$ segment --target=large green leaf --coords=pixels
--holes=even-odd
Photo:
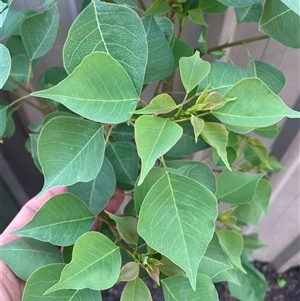
[[[281,2],[282,2],[291,9],[299,15],[300,15],[300,7],[299,3],[296,2],[298,1],[290,0],[281,0]]]
[[[58,282],[62,271],[65,266],[64,264],[51,264],[44,266],[34,272],[28,279],[25,286],[22,301],[51,301],[55,300],[66,301],[79,301],[83,300],[96,301],[100,301],[102,300],[100,292],[93,290],[89,289],[79,290],[62,290],[45,295],[44,294],[48,289]]]
[[[227,151],[226,149],[228,141],[228,132],[227,130],[222,124],[210,122],[205,122],[203,130],[201,134],[201,135],[205,141],[215,149],[228,169],[231,170],[227,157]]]
[[[21,237],[7,244],[0,247],[0,259],[3,260],[18,277],[26,281],[30,275],[36,270],[41,267],[47,264],[54,263],[62,263],[62,256],[59,250],[56,246],[30,238]]]
[[[210,66],[209,62],[204,61],[200,58],[200,54],[197,50],[194,55],[190,57],[182,57],[179,61],[179,66],[181,79],[185,89],[188,92],[192,91],[208,74],[210,71]]]
[[[243,240],[242,236],[238,233],[233,231],[222,230],[218,230],[216,233],[219,240],[219,242],[224,252],[232,264],[234,265],[242,271],[245,272],[245,271],[241,263],[241,255],[243,247]]]
[[[270,198],[272,189],[269,181],[261,179],[257,185],[255,194],[253,198],[249,203],[238,206],[234,211],[234,215],[236,216],[239,221],[256,226],[258,225],[258,221],[262,213],[263,212],[267,213]]]
[[[139,160],[136,148],[134,144],[130,142],[124,141],[118,141],[109,144],[106,149],[106,156],[110,162],[114,170],[117,182],[117,186],[125,190],[130,190],[134,186],[136,179],[138,175],[139,164]]]
[[[138,186],[142,183],[148,173],[154,165],[156,160],[163,155],[179,140],[182,135],[182,128],[178,125],[170,120],[154,116],[142,116],[137,119],[135,126],[135,137],[137,146],[137,150],[142,162],[141,174],[139,179]]]
[[[138,225],[138,232],[147,243],[151,247],[167,257],[186,272],[194,290],[196,287],[196,280],[198,265],[211,239],[212,239],[217,212],[217,202],[214,195],[205,187],[194,180],[184,176],[170,173],[167,173],[155,183],[146,196],[141,208]]]
[[[101,290],[109,288],[115,284],[118,278],[121,266],[121,257],[119,249],[111,240],[102,234],[97,232],[87,232],[77,240],[74,246],[72,260],[69,264],[66,265],[61,274],[59,282],[46,291],[46,294],[63,289],[80,289],[89,288],[95,290]]]
[[[111,55],[114,59],[120,63],[131,79],[138,95],[141,91],[147,60],[147,49],[146,36],[143,25],[139,17],[132,9],[120,5],[94,0],[82,11],[74,22],[69,32],[68,37],[63,50],[64,60],[64,65],[68,73],[72,73],[85,57],[91,53],[97,51],[102,51]]]
[[[165,37],[164,33],[157,24],[154,17],[147,17],[142,20],[146,33],[147,37],[148,53],[148,60],[147,64],[145,77],[144,82],[146,84],[158,80],[163,79],[170,75],[173,69],[173,55],[168,42]]]
[[[37,14],[30,16],[23,21],[21,25],[21,32],[22,40],[27,51],[30,60],[32,60],[41,57],[49,51],[52,47],[55,41],[57,33],[59,22],[59,15],[56,3],[41,14]]]
[[[103,162],[104,152],[104,146],[103,127],[95,123],[85,120],[72,117],[55,117],[45,124],[41,132],[38,142],[38,154],[40,163],[44,174],[45,182],[42,191],[39,193],[42,194],[51,187],[62,185],[71,185],[77,182],[86,182],[92,180],[99,172]]]
[[[11,59],[10,54],[7,48],[2,44],[0,44],[0,52],[1,62],[0,81],[0,89],[2,88],[8,77],[10,73],[11,65]]]
[[[142,301],[140,300],[147,301],[152,301],[152,298],[149,290],[145,283],[144,283],[142,279],[138,278],[136,278],[136,279],[127,283],[122,293],[120,301]]]
[[[219,301],[218,294],[211,280],[208,276],[198,272],[197,277],[196,288],[194,291],[191,287],[188,279],[182,276],[178,276],[167,278],[163,280],[163,290],[164,296],[166,301],[184,301],[182,300],[191,301]]]
[[[280,120],[285,117],[294,118],[300,118],[300,113],[286,106],[282,100],[275,94],[258,78],[247,78],[249,79],[244,79],[235,84],[230,90],[228,90],[224,96],[228,98],[238,97],[235,101],[226,103],[222,108],[213,111],[213,114],[220,120],[225,123],[233,126],[249,128],[264,127],[277,123]]]
[[[213,238],[210,242],[205,253],[202,258],[199,265],[198,273],[201,273],[206,275],[212,278],[214,277],[223,271],[227,270],[232,268],[231,264],[228,261],[227,257],[226,257],[222,248],[219,243],[218,238],[216,234],[214,234]]]
[[[248,71],[251,75],[260,79],[276,94],[278,94],[283,88],[286,82],[284,74],[278,69],[264,62],[255,60],[251,60],[248,64],[248,68],[247,66]]]
[[[68,191],[74,194],[80,198],[88,207],[94,214],[98,214],[104,209],[114,192],[116,185],[116,180],[114,171],[112,166],[106,157],[104,157],[103,163],[99,173],[94,179],[88,182],[79,182],[73,185],[68,187]]]
[[[69,193],[62,193],[64,194],[59,194],[53,197],[40,208],[29,222],[21,228],[13,232],[16,234],[34,238],[43,241],[52,243],[53,245],[68,246],[74,244],[79,237],[90,229],[96,217],[81,200],[74,195]]]
[[[247,273],[247,275],[237,270],[237,276],[241,285],[240,286],[232,283],[228,283],[228,287],[231,295],[238,299],[242,301],[263,301],[266,293],[267,286],[265,278],[260,272],[251,265],[246,263],[242,263]]]
[[[236,17],[237,21],[237,23],[258,23],[261,16],[263,8],[262,5],[258,4],[255,4],[247,7],[236,7],[235,10]]]
[[[249,77],[248,71],[239,66],[230,63],[220,62],[211,62],[211,68],[210,72],[206,78],[201,82],[196,93],[200,94],[208,85],[210,85],[207,92],[216,91],[223,94],[229,89],[237,82],[242,79]]]
[[[298,5],[298,14],[286,5],[280,0],[266,0],[264,7],[263,12],[259,25],[259,29],[264,32],[272,38],[285,45],[289,47],[296,48],[300,48],[300,39],[299,30],[300,24],[299,5],[298,1],[294,1],[296,5],[293,5],[293,8]]]
[[[244,173],[233,170],[233,171],[224,170],[220,175],[217,181],[217,189],[216,196],[219,201],[226,202],[234,204],[244,204],[250,202],[254,197],[258,181],[261,179],[264,174],[256,174]]]
[[[33,96],[43,97],[52,99],[64,105],[76,113],[89,119],[105,123],[119,123],[130,118],[131,112],[135,109],[138,97],[132,82],[129,76],[120,64],[108,54],[104,52],[94,52],[84,58],[78,67],[64,80],[54,87],[46,90],[32,93]]]
[[[261,4],[265,1],[263,0],[217,0],[220,2],[224,4],[224,5],[238,7],[242,7],[249,6],[255,4]]]

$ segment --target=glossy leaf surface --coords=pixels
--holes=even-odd
[[[156,183],[150,190],[145,198],[141,208],[138,226],[138,231],[148,245],[170,259],[177,265],[181,267],[188,275],[191,285],[195,290],[196,284],[196,276],[199,263],[213,234],[215,218],[217,213],[216,206],[216,200],[214,196],[209,190],[199,183],[187,177],[171,173],[167,173],[161,178]],[[201,239],[195,239],[195,237],[201,237]]]

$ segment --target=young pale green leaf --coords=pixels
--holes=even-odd
[[[62,263],[62,258],[61,254],[59,250],[56,246],[30,238],[21,237],[7,244],[0,247],[0,259],[4,261],[15,274],[20,278],[26,281],[30,275],[36,270],[41,267],[48,264],[55,263]]]
[[[59,15],[56,3],[41,14],[36,14],[29,17],[24,20],[21,25],[21,32],[22,40],[27,51],[30,60],[32,60],[41,57],[49,51],[52,47],[55,41],[58,29],[59,21]]]
[[[205,187],[194,180],[184,176],[170,173],[167,173],[155,183],[146,196],[141,208],[138,225],[138,232],[147,243],[151,247],[167,257],[186,272],[194,290],[196,287],[196,280],[198,265],[213,235],[214,227],[214,223],[217,213],[217,202],[214,195]],[[194,239],[194,237],[201,237],[201,239]]]
[[[114,170],[115,175],[117,182],[117,186],[125,190],[130,190],[134,186],[136,179],[138,175],[139,166],[139,160],[136,148],[134,144],[130,142],[124,141],[118,141],[109,144],[106,149],[105,154],[107,158],[110,162]]]
[[[218,238],[216,234],[214,234],[214,235],[208,246],[206,251],[201,260],[199,265],[198,272],[206,275],[212,278],[223,271],[227,270],[232,268],[231,264],[228,261],[227,257],[226,257],[222,248],[219,243]]]
[[[278,69],[264,62],[255,60],[251,60],[248,64],[248,68],[247,66],[248,71],[251,75],[260,79],[276,94],[278,94],[283,88],[286,82],[284,74]]]
[[[204,12],[212,14],[219,14],[224,12],[227,10],[227,6],[225,5],[224,5],[217,0],[201,0],[198,5],[200,9]]]
[[[120,217],[113,214],[109,212],[105,212],[109,215],[110,218],[116,222],[116,227],[121,237],[127,242],[131,244],[136,245],[138,241],[139,237],[138,233],[137,232],[137,218],[135,217],[130,216]]]
[[[111,130],[110,136],[113,137],[114,140],[119,141],[131,141],[134,137],[134,127],[131,125],[126,124],[128,123],[121,123],[117,125]]]
[[[267,287],[266,279],[258,270],[254,268],[251,264],[243,263],[243,265],[247,273],[247,274],[242,273],[239,271],[237,271],[237,276],[241,285],[239,286],[233,283],[228,283],[228,287],[231,295],[238,299],[242,301],[260,301],[264,300],[265,295]]]
[[[41,132],[38,142],[38,154],[40,163],[44,174],[45,182],[40,195],[50,188],[55,186],[64,185],[68,186],[78,182],[86,182],[91,180],[96,177],[99,172],[103,162],[104,154],[104,146],[103,127],[95,123],[82,119],[70,117],[56,117],[46,123]]]
[[[203,301],[201,300],[210,301],[219,301],[218,294],[211,280],[208,276],[198,272],[197,277],[196,289],[193,290],[187,278],[182,276],[178,276],[167,278],[162,281],[163,286],[163,290],[164,296],[166,301],[180,301],[184,300],[195,301]]]
[[[200,57],[200,55],[199,51],[196,51],[194,55],[190,57],[183,57],[179,60],[179,64],[180,76],[183,84],[186,91],[189,92],[195,88],[209,73],[210,71],[210,63],[202,60]]]
[[[242,272],[246,273],[246,272],[241,263],[241,255],[243,247],[243,240],[242,236],[238,233],[233,231],[221,230],[217,230],[216,233],[220,244],[224,252],[232,264],[239,268]]]
[[[131,281],[126,284],[122,293],[120,301],[142,301],[140,300],[147,301],[152,301],[151,293],[146,285],[141,278],[136,278],[135,280]]]
[[[261,16],[263,8],[261,4],[255,4],[247,7],[236,7],[234,10],[236,15],[237,23],[258,23]]]
[[[125,264],[121,269],[118,281],[126,281],[126,282],[135,280],[138,277],[140,269],[138,263],[133,261]]]
[[[211,65],[211,69],[207,77],[202,81],[198,87],[197,94],[200,94],[210,84],[208,92],[216,91],[223,95],[226,91],[232,87],[236,82],[242,79],[249,77],[249,73],[243,68],[239,66],[230,63],[220,62],[212,62]]]
[[[4,135],[6,127],[7,118],[7,114],[8,106],[4,105],[0,105],[0,138]]]
[[[217,0],[227,6],[239,7],[243,7],[252,5],[257,4],[261,4],[265,1],[263,0]]]
[[[221,158],[228,169],[231,170],[227,157],[227,151],[226,149],[228,141],[228,132],[227,130],[222,124],[210,122],[205,122],[205,124],[202,132],[201,135],[205,141],[215,149]]]
[[[244,173],[233,170],[233,171],[224,170],[220,175],[217,181],[217,189],[216,196],[219,201],[235,204],[244,204],[250,202],[254,197],[258,181],[265,175],[263,174],[256,174]]]
[[[286,46],[294,48],[300,48],[300,37],[299,33],[300,21],[300,15],[296,12],[286,5],[280,0],[266,0],[264,7],[263,12],[259,25],[259,29],[264,32],[272,38],[276,40]],[[294,4],[299,6],[299,3],[296,4],[297,0]]]
[[[299,3],[296,2],[298,1],[290,0],[281,0],[281,2],[282,2],[291,9],[299,15],[300,15],[300,7]]]
[[[203,16],[202,10],[198,8],[194,8],[196,9],[189,10],[188,13],[188,17],[190,21],[196,24],[205,26],[209,27],[208,26]]]
[[[276,123],[285,117],[294,118],[300,118],[300,113],[286,106],[282,100],[275,94],[258,78],[247,78],[249,79],[244,79],[235,84],[230,90],[228,90],[224,96],[228,98],[238,97],[235,101],[226,103],[222,108],[212,111],[213,115],[223,122],[230,125],[240,127],[252,128],[266,127]]]
[[[154,116],[142,116],[137,119],[135,126],[135,134],[137,149],[139,155],[142,161],[141,173],[138,184],[139,185],[143,182],[146,176],[151,169],[154,165],[156,160],[161,156],[165,154],[178,141],[182,135],[182,128],[178,125],[170,120]]]
[[[50,294],[44,295],[47,290],[59,281],[61,273],[65,266],[64,264],[50,264],[40,268],[30,275],[25,285],[22,301],[51,301],[55,300],[66,301],[78,301],[83,300],[96,301],[100,301],[102,300],[100,292],[93,290],[89,289],[79,290],[61,290]]]
[[[145,107],[141,109],[134,111],[134,114],[165,114],[174,110],[177,108],[177,104],[174,101],[170,95],[164,93],[159,95],[158,95],[152,99],[150,103]]]
[[[195,142],[195,138],[194,129],[191,123],[187,119],[187,121],[180,122],[180,126],[182,127],[183,131],[183,133],[181,137],[177,142],[177,143],[165,154],[172,157],[178,157],[186,155],[190,155],[196,152],[207,148],[208,144],[199,136],[196,144]]]
[[[234,210],[234,214],[239,221],[256,226],[258,225],[258,221],[262,213],[263,212],[267,213],[270,198],[272,189],[269,181],[262,179],[258,182],[255,194],[253,198],[249,203],[240,205]]]
[[[109,288],[115,284],[118,278],[121,266],[121,257],[119,249],[111,240],[102,234],[97,232],[87,232],[78,239],[74,245],[72,261],[66,265],[62,272],[59,280],[56,284],[46,291],[46,294],[63,289],[74,289],[78,290],[86,288],[89,288],[93,290],[101,290]]]
[[[215,193],[216,189],[216,180],[215,176],[210,167],[210,166],[202,162],[189,160],[174,160],[170,161],[165,162],[168,167],[175,169],[179,172],[178,173],[193,179],[203,185],[213,193]]]
[[[268,164],[269,156],[269,152],[265,145],[257,138],[255,137],[250,137],[246,140],[248,140],[249,146],[257,157],[258,157],[261,162],[265,163],[265,164],[269,169],[270,167]],[[260,163],[259,161],[258,164]]]
[[[105,207],[112,196],[114,192],[116,185],[116,180],[114,171],[112,166],[106,157],[104,157],[103,163],[99,173],[94,179],[88,182],[80,182],[68,187],[68,191],[75,195],[80,199],[87,205],[91,212],[95,214],[99,214]]]
[[[0,81],[0,89],[2,88],[8,77],[10,73],[11,65],[11,59],[10,54],[7,48],[2,44],[0,44],[0,52],[1,62]]]
[[[65,67],[68,73],[72,73],[85,57],[95,51],[102,51],[111,55],[124,69],[131,79],[134,85],[137,95],[141,92],[147,60],[147,46],[145,30],[139,17],[132,9],[119,5],[96,0],[90,3],[78,16],[74,22],[69,32],[68,37],[63,50],[64,62]],[[123,80],[117,76],[118,82]],[[107,90],[112,90],[116,87],[112,87]],[[114,70],[114,68],[108,68],[108,70]],[[94,70],[100,71],[100,68]],[[87,74],[92,71],[86,71]]]
[[[238,268],[234,267],[234,268],[226,270],[223,271],[218,274],[214,277],[213,276],[212,281],[216,283],[221,282],[230,282],[235,284],[238,286],[240,286],[241,285],[238,278],[237,273],[239,271]]]
[[[64,105],[76,113],[92,120],[104,123],[119,123],[125,121],[130,118],[132,112],[135,108],[138,101],[138,96],[130,78],[122,66],[111,56],[104,52],[94,52],[83,59],[82,61],[68,77],[57,85],[49,89],[32,93],[33,96],[49,98],[54,100]]]
[[[172,39],[173,35],[173,24],[171,20],[165,17],[162,17],[158,16],[160,17],[155,17],[155,21],[156,23],[159,27],[164,33],[164,35],[168,43],[170,43]]]
[[[177,69],[179,66],[179,61],[181,57],[189,57],[193,55],[194,53],[194,51],[192,47],[191,46],[175,36],[173,36],[172,40],[170,43],[170,47],[171,47],[174,58],[174,61],[173,70]]]
[[[144,15],[146,16],[163,15],[170,11],[171,9],[171,7],[165,1],[161,0],[155,0],[149,7],[145,12]]]
[[[163,32],[157,24],[154,17],[150,16],[142,19],[143,24],[146,32],[147,37],[148,53],[148,59],[147,63],[145,76],[144,80],[144,84],[146,84],[158,80],[163,79],[170,75],[173,69],[173,56],[169,44],[166,39]]]
[[[204,127],[204,123],[203,119],[196,117],[198,116],[192,115],[191,116],[191,123],[193,127],[195,136],[195,143],[197,143],[198,138],[202,132]]]
[[[52,243],[53,245],[68,246],[74,244],[79,237],[90,229],[96,217],[81,200],[74,195],[69,193],[62,193],[54,196],[39,209],[31,220],[23,227],[13,232],[13,233],[37,239],[43,241]]]

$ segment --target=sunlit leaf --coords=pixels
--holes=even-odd
[[[281,0],[281,2],[282,2],[291,9],[299,15],[300,15],[300,8],[299,3],[296,2],[298,1],[290,0]]]
[[[10,73],[11,65],[11,58],[8,49],[2,44],[0,44],[0,52],[1,62],[0,81],[0,89],[2,88],[8,77]]]

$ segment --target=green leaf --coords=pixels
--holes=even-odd
[[[52,67],[48,69],[47,69],[45,73],[39,78],[38,85],[40,88],[44,88],[45,89],[50,88],[56,85],[61,81],[67,77],[67,74],[64,68],[62,67]]]
[[[215,193],[216,189],[216,180],[215,175],[212,171],[209,165],[205,164],[206,163],[196,161],[188,160],[173,160],[171,161],[167,161],[165,162],[168,167],[178,170],[178,173],[193,179],[203,185],[213,193]],[[183,173],[182,171],[181,173],[180,169],[184,169]]]
[[[88,289],[80,290],[61,290],[50,294],[44,295],[47,290],[59,281],[60,275],[65,265],[63,264],[51,264],[42,267],[34,272],[29,278],[25,286],[22,301],[51,301],[55,300],[66,301],[78,301],[83,300],[96,301],[100,301],[102,300],[100,292],[93,290]]]
[[[152,298],[149,290],[145,283],[144,283],[142,279],[138,278],[134,279],[136,280],[131,281],[126,284],[122,293],[120,301],[142,301],[140,300],[147,301],[152,301]]]
[[[281,2],[282,2],[291,9],[299,15],[300,15],[300,8],[299,3],[296,2],[298,1],[290,0],[281,0]]]
[[[170,11],[171,9],[171,7],[163,0],[155,0],[149,7],[145,12],[144,15],[146,16],[159,15],[163,15]]]
[[[0,138],[3,137],[4,133],[5,133],[7,118],[7,114],[8,106],[6,105],[0,105]]]
[[[90,211],[97,215],[103,210],[112,196],[114,192],[116,185],[116,180],[114,171],[112,166],[106,157],[104,157],[103,163],[101,168],[97,176],[92,180],[88,182],[80,182],[68,187],[68,191],[81,199],[88,207]]]
[[[258,236],[256,233],[252,233],[254,234],[247,235],[243,235],[244,245],[242,253],[242,258],[243,260],[248,262],[253,261],[252,254],[254,250],[264,247],[267,247],[267,245],[259,241]]]
[[[226,147],[227,158],[229,165],[231,165],[235,162],[237,158],[237,154],[234,148],[232,147]],[[212,151],[212,159],[215,165],[221,167],[226,166],[222,159],[221,158],[218,154],[216,150],[216,149],[213,148]]]
[[[201,260],[199,265],[198,272],[206,275],[212,278],[214,277],[223,271],[227,270],[232,268],[231,264],[228,261],[227,257],[226,257],[222,248],[219,243],[218,238],[216,234],[214,234],[214,235],[208,246],[206,251]]]
[[[78,239],[74,245],[72,261],[66,265],[61,274],[59,282],[46,291],[46,294],[63,289],[75,289],[77,290],[87,288],[94,290],[101,290],[109,288],[115,284],[118,278],[121,266],[121,257],[119,249],[109,238],[98,232],[87,232]]]
[[[284,74],[278,69],[264,62],[255,60],[251,60],[248,64],[248,68],[247,66],[248,71],[251,75],[260,79],[276,94],[278,94],[283,88],[286,82]]]
[[[174,101],[170,95],[164,93],[158,95],[152,99],[150,103],[145,107],[141,109],[134,111],[134,114],[163,114],[168,113],[176,109],[177,105]]]
[[[276,124],[272,125],[267,127],[255,129],[254,132],[258,135],[262,137],[272,139],[276,138],[279,133],[280,133],[281,129],[281,127]]]
[[[217,181],[217,189],[216,196],[219,201],[226,202],[234,204],[244,204],[249,202],[253,199],[256,189],[257,184],[264,174],[250,174],[239,172],[234,170],[232,171],[224,170],[220,175]]]
[[[199,8],[204,12],[212,14],[217,14],[225,12],[227,10],[227,6],[225,5],[224,5],[217,0],[201,0],[199,3]]]
[[[217,203],[214,195],[205,187],[194,180],[184,176],[170,173],[167,173],[155,183],[146,196],[141,208],[138,225],[138,232],[147,243],[151,247],[167,257],[186,272],[194,290],[196,287],[196,276],[199,263],[212,237],[217,213]],[[200,241],[193,237],[201,237]]]
[[[69,186],[77,182],[87,182],[94,179],[99,172],[103,162],[104,152],[104,146],[103,127],[95,123],[85,120],[72,117],[56,117],[46,123],[41,132],[38,142],[38,154],[40,163],[44,174],[45,182],[40,195],[52,187],[63,185]]]
[[[126,281],[126,282],[135,280],[138,277],[140,269],[139,266],[140,265],[136,262],[132,261],[125,264],[121,269],[118,281]]]
[[[257,4],[261,4],[265,1],[263,0],[217,0],[227,6],[239,7],[243,7],[252,5]]]
[[[164,33],[164,35],[168,43],[170,43],[172,39],[173,35],[173,24],[171,20],[165,17],[155,17],[155,21],[156,23],[159,27]]]
[[[59,15],[56,3],[54,5],[40,14],[36,14],[28,17],[22,22],[21,27],[21,32],[22,40],[27,51],[30,60],[32,60],[41,57],[49,51],[52,47],[55,41],[58,29],[59,21]]]
[[[161,265],[158,265],[159,270],[164,274],[170,277],[176,276],[179,275],[186,277],[186,275],[184,271],[170,260],[166,257],[163,257],[160,261]]]
[[[234,9],[235,11],[237,22],[238,23],[255,23],[259,22],[262,12],[263,8],[262,5],[259,4],[255,4],[247,7],[237,7]]]
[[[266,0],[264,7],[263,12],[259,25],[259,29],[274,39],[286,46],[294,48],[300,48],[300,37],[299,33],[300,21],[300,15],[287,6],[280,0]],[[297,5],[296,2],[295,0],[295,5]]]
[[[12,116],[14,112],[14,108],[10,107],[9,107],[7,111],[6,120],[6,124],[5,131],[3,135],[5,137],[9,138],[13,136],[15,131],[15,124],[14,120]]]
[[[133,8],[137,8],[137,6],[133,1],[129,0],[115,0],[114,2],[121,5]]]
[[[208,148],[208,144],[199,136],[196,144],[195,142],[195,138],[194,129],[190,122],[191,121],[186,120],[188,121],[180,122],[180,125],[183,129],[183,133],[181,137],[178,141],[166,154],[167,155],[172,157],[176,157],[193,154],[194,153],[201,150]]]
[[[231,89],[226,92],[225,97],[230,98],[237,97],[237,100],[232,102],[228,102],[221,108],[212,112],[220,121],[233,126],[250,128],[261,127],[265,127],[276,123],[284,117],[295,118],[300,118],[300,113],[286,106],[282,100],[275,94],[258,78],[249,78],[240,81],[234,85]]]
[[[134,127],[131,125],[126,124],[128,123],[121,123],[113,127],[113,128],[111,132],[111,138],[112,136],[114,140],[119,141],[131,141],[134,137]]]
[[[147,36],[148,54],[148,59],[144,81],[144,85],[145,84],[168,77],[171,73],[173,69],[173,55],[168,42],[165,37],[164,33],[157,24],[155,17],[147,17],[142,20],[145,30]]]
[[[190,57],[182,57],[179,61],[179,66],[181,79],[185,89],[188,92],[192,91],[208,74],[210,71],[210,65],[208,62],[204,61],[200,58],[200,54],[197,50],[194,55]]]
[[[141,21],[137,14],[131,9],[120,5],[94,0],[78,15],[69,32],[68,37],[63,50],[64,61],[64,65],[68,73],[71,74],[86,56],[96,51],[100,51],[105,52],[113,57],[124,69],[133,83],[137,94],[140,94],[143,82],[147,60],[147,47],[145,31]],[[100,69],[95,68],[97,73]],[[115,70],[109,67],[108,70]],[[115,79],[119,79],[117,75]],[[112,87],[110,90],[116,87]]]
[[[232,231],[222,230],[217,230],[216,233],[219,240],[219,242],[224,252],[232,264],[239,268],[242,272],[246,273],[246,272],[241,263],[241,255],[243,247],[243,239],[241,235],[236,232]]]
[[[211,68],[210,72],[206,78],[202,81],[198,87],[197,94],[200,94],[209,84],[210,86],[208,92],[216,91],[223,95],[226,91],[230,89],[236,82],[249,76],[248,71],[243,68],[239,66],[230,63],[220,62],[211,62]]]
[[[267,286],[265,278],[260,272],[251,265],[246,263],[242,263],[247,273],[247,275],[237,271],[237,275],[241,285],[239,286],[235,284],[231,283],[228,284],[229,292],[230,290],[231,295],[238,299],[242,301],[263,301],[266,293]]]
[[[139,160],[135,145],[133,143],[125,141],[120,141],[111,143],[107,146],[105,154],[107,158],[110,162],[114,170],[117,182],[117,186],[125,190],[129,190],[133,188],[135,182],[138,175],[138,168]]]
[[[0,257],[18,277],[26,281],[28,278],[34,271],[43,266],[52,263],[62,263],[62,257],[60,252],[58,248],[48,243],[43,242],[30,238],[22,237],[12,241],[6,245],[0,246]]]
[[[175,36],[173,36],[172,40],[170,43],[170,47],[171,47],[174,59],[173,67],[173,71],[179,67],[179,61],[181,57],[189,57],[193,55],[194,53],[194,51],[192,47],[191,46]]]
[[[216,283],[219,282],[230,282],[235,284],[238,286],[240,286],[240,284],[237,274],[238,270],[239,271],[235,266],[234,268],[226,270],[223,271],[218,274],[214,277],[213,277],[212,281]]]
[[[141,173],[138,184],[139,185],[143,182],[146,176],[151,169],[154,165],[156,160],[161,156],[165,154],[180,138],[182,134],[182,128],[178,125],[170,120],[158,117],[152,116],[142,116],[137,119],[135,126],[135,136],[138,154],[142,161]]]
[[[199,25],[208,26],[203,16],[201,9],[197,8],[193,9],[188,11],[188,17],[190,21],[194,23]]]
[[[6,18],[11,4],[13,0],[3,0],[3,1],[1,0],[0,3],[0,28],[1,28]]]
[[[35,165],[42,174],[42,168],[39,161],[38,154],[38,139],[40,135],[38,134],[29,134],[30,142],[30,149],[31,155],[33,159]]]
[[[137,218],[135,217],[130,216],[120,217],[113,214],[109,212],[105,212],[109,215],[110,218],[116,222],[116,227],[119,233],[122,238],[123,239],[130,244],[137,245],[138,240],[139,236],[137,232]]]
[[[227,157],[227,151],[226,149],[228,141],[228,132],[227,130],[222,124],[210,122],[205,122],[203,130],[201,134],[204,140],[215,149],[228,169],[231,170]]]
[[[0,81],[0,89],[2,88],[8,77],[10,73],[11,65],[11,59],[10,54],[7,48],[2,44],[0,44],[0,52],[1,62]]]
[[[195,136],[195,143],[197,143],[198,138],[202,132],[204,128],[205,123],[204,123],[203,119],[196,117],[198,116],[192,115],[191,116],[191,123],[193,127]]]
[[[234,211],[234,214],[239,221],[256,226],[258,225],[258,221],[262,213],[263,212],[267,213],[270,198],[272,189],[269,181],[262,179],[258,182],[255,194],[253,198],[249,203],[238,206]]]
[[[70,245],[72,246],[64,246],[62,252],[63,260],[65,264],[66,262],[66,264],[71,262],[72,258],[72,256],[74,245]]]
[[[128,75],[121,65],[114,59],[110,55],[103,52],[94,52],[83,59],[79,66],[64,80],[57,85],[49,89],[42,91],[32,93],[33,96],[49,98],[54,100],[64,105],[76,113],[82,116],[92,120],[104,123],[119,123],[130,118],[132,112],[135,108],[138,101],[138,97],[132,82]]]
[[[195,301],[203,301],[201,300],[210,301],[219,301],[218,294],[211,280],[208,276],[198,272],[197,277],[197,286],[195,290],[192,289],[188,280],[188,279],[182,276],[178,276],[167,278],[162,281],[163,285],[163,290],[164,296],[166,301],[180,301],[184,300]]]
[[[209,29],[205,28],[202,30],[197,42],[198,44],[199,49],[201,54],[206,53],[207,53],[208,48],[207,44],[208,30]]]
[[[43,241],[52,243],[53,245],[68,246],[74,244],[79,237],[90,229],[96,217],[80,199],[69,193],[63,193],[54,196],[39,209],[28,223],[21,228],[14,231],[13,233],[37,239]]]

